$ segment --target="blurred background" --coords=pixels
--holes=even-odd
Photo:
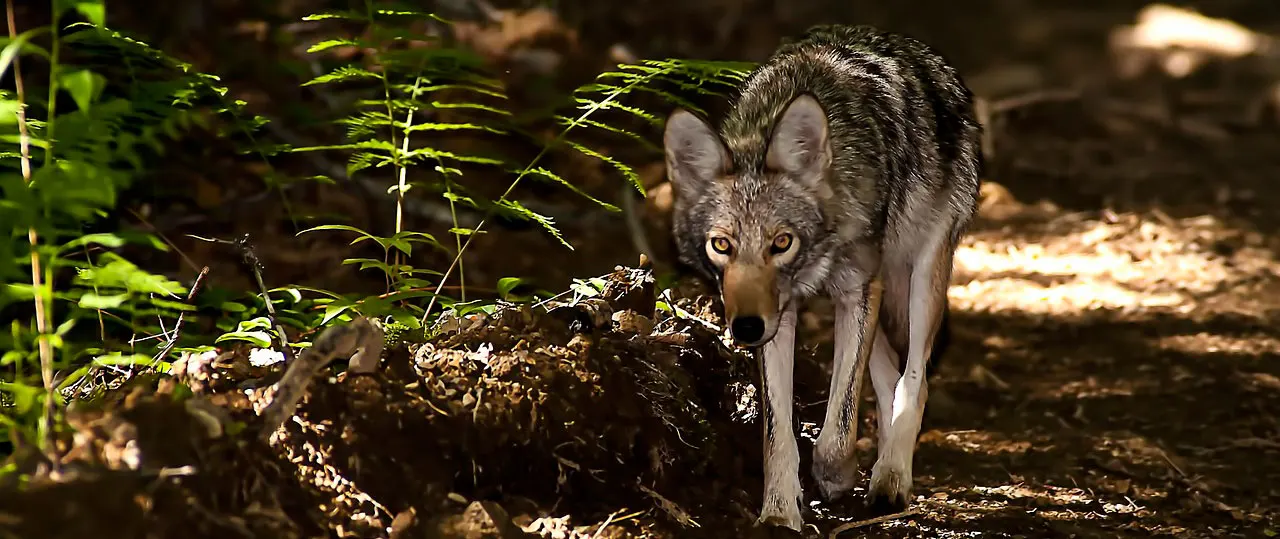
[[[1157,200],[1194,214],[1210,211],[1243,218],[1275,197],[1259,181],[1276,171],[1271,131],[1234,135],[1236,127],[1274,123],[1276,58],[1269,53],[1220,61],[1152,58],[1152,50],[1172,51],[1163,41],[1155,49],[1123,46],[1125,28],[1135,25],[1145,2],[1124,0],[1082,1],[979,0],[968,2],[769,1],[705,0],[657,2],[442,0],[409,4],[457,22],[452,28],[421,26],[424,35],[443,32],[483,57],[507,86],[511,109],[531,119],[568,103],[569,92],[620,63],[672,57],[759,62],[784,38],[815,24],[860,23],[911,34],[938,48],[958,66],[977,96],[996,106],[988,143],[989,180],[1008,190],[1016,201],[1032,204],[1045,199],[1063,207],[1133,209]],[[247,101],[249,110],[272,120],[259,143],[296,145],[337,142],[342,130],[333,124],[350,100],[323,86],[298,86],[358,52],[307,54],[307,47],[343,32],[329,21],[302,22],[302,16],[330,9],[363,8],[347,2],[200,0],[168,3],[116,0],[109,4],[107,23],[223,79],[232,97]],[[125,200],[148,209],[151,222],[199,262],[171,268],[190,278],[198,264],[218,263],[210,245],[183,239],[183,233],[254,234],[272,281],[310,283],[349,279],[351,288],[363,286],[355,268],[338,263],[346,253],[318,237],[292,238],[297,227],[283,219],[282,204],[297,204],[306,211],[342,213],[352,224],[374,230],[391,210],[383,191],[392,181],[357,186],[298,183],[281,195],[265,187],[261,163],[235,157],[228,144],[190,139]],[[500,277],[520,275],[552,290],[564,286],[572,276],[597,273],[637,259],[636,243],[623,215],[585,204],[564,189],[522,186],[515,195],[554,220],[575,249],[570,252],[534,226],[479,238],[463,259],[478,287],[489,286]],[[669,261],[664,212],[668,203],[659,153],[636,154],[615,146],[650,188],[648,205],[638,209],[659,265]],[[1242,0],[1180,3],[1211,17],[1224,17],[1262,34],[1280,30],[1280,3]],[[600,161],[570,156],[554,161],[562,177],[609,203],[623,202],[622,178]],[[275,161],[282,173],[300,177],[334,173],[344,165],[341,155],[310,154]],[[406,218],[408,228],[440,234],[451,226],[441,201],[425,198]],[[48,10],[35,3],[18,3],[19,26],[46,22]],[[468,178],[502,192],[510,177]],[[1224,54],[1198,45],[1189,57],[1218,59]],[[1166,64],[1197,63],[1193,71],[1170,76]],[[1202,145],[1223,135],[1233,143],[1210,149]],[[227,266],[214,273],[226,279],[244,272]],[[516,156],[532,156],[536,147],[510,148]],[[1185,118],[1183,128],[1166,127]],[[656,129],[643,133],[656,142]]]

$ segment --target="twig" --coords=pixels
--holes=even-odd
[[[617,511],[610,514],[605,521],[601,524],[593,535],[591,539],[598,539],[606,528],[612,523],[614,518],[626,509],[621,510]]]
[[[185,318],[185,312],[180,312],[174,327],[171,331],[166,332],[162,330],[167,340],[162,350],[153,356],[153,362],[149,368],[152,368],[176,346]],[[185,301],[190,303],[198,293],[209,270],[208,266],[204,266],[197,275]],[[64,391],[73,394],[77,391],[80,385],[92,378],[100,367],[96,362],[88,372]]]
[[[641,218],[639,205],[636,203],[635,196],[632,192],[632,186],[624,183],[620,190],[620,202],[632,244],[638,253],[652,258],[654,253],[648,241],[647,235]]]
[[[1188,478],[1188,475],[1175,463],[1164,449],[1157,446],[1156,449],[1159,454],[1168,465],[1183,478]]]
[[[836,539],[840,533],[875,524],[919,514],[919,510],[915,508],[911,508],[901,512],[848,523],[841,525],[830,532],[827,539]]]
[[[245,234],[236,240],[224,240],[216,238],[209,238],[189,234],[188,237],[198,240],[234,246],[240,251],[243,261],[248,265],[263,298],[268,315],[268,320],[277,333],[282,347],[281,352],[287,362],[292,360],[289,348],[288,338],[283,327],[276,321],[276,314],[262,275],[263,265],[249,241],[249,235]]]
[[[153,359],[160,360],[166,356],[176,345],[183,325],[185,312],[180,313],[166,345]],[[208,266],[204,266],[196,277],[186,299],[188,303],[192,302],[194,298],[198,293],[201,287],[203,280],[209,272]]]
[[[162,241],[176,252],[183,261],[187,263],[190,268],[195,269],[199,266],[183,251],[176,245],[166,237],[164,233],[156,227],[156,226],[134,209],[130,208],[128,211],[142,224],[148,228],[152,232],[156,234]]]
[[[28,227],[34,302],[40,359],[41,375],[45,391],[45,408],[41,419],[42,445],[53,471],[58,472],[59,460],[56,456],[53,427],[55,411],[55,384],[53,378],[53,353],[52,344],[47,335],[50,315],[46,302],[47,296],[43,293],[42,270],[37,246],[39,238],[35,226]],[[29,185],[32,181],[30,150],[30,136],[27,128],[25,111],[26,107],[25,91],[20,68],[20,51],[13,59],[13,69],[19,106],[17,112],[21,158],[21,170],[24,181]],[[13,0],[6,0],[8,34],[11,41],[18,37]]]
[[[268,319],[278,334],[280,343],[282,347],[281,352],[286,361],[290,361],[292,356],[289,350],[288,338],[283,327],[276,319],[276,314],[262,275],[263,265],[249,241],[249,236],[247,232],[233,243],[241,252],[243,259],[249,266],[262,295],[268,315]]]

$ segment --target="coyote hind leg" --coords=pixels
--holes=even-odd
[[[867,495],[868,505],[883,513],[905,510],[909,504],[912,481],[912,469],[915,446],[928,396],[927,365],[947,304],[947,292],[956,242],[955,221],[944,223],[929,234],[926,241],[911,263],[907,311],[907,335],[906,360],[891,395],[880,393],[884,386],[883,378],[891,374],[882,366],[873,369],[873,378],[878,370],[882,380],[877,388],[877,399],[892,399],[888,416],[879,417],[879,428],[888,430],[880,438],[881,442]]]

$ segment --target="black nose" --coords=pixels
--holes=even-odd
[[[731,331],[734,338],[741,343],[748,344],[755,344],[763,338],[765,329],[765,324],[763,318],[756,316],[740,316],[734,318],[731,323]]]

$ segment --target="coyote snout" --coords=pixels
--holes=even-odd
[[[776,274],[773,268],[766,264],[732,263],[725,267],[723,278],[723,290],[722,297],[732,337],[741,345],[753,347],[762,345],[775,335],[778,325],[778,305],[776,287]]]

